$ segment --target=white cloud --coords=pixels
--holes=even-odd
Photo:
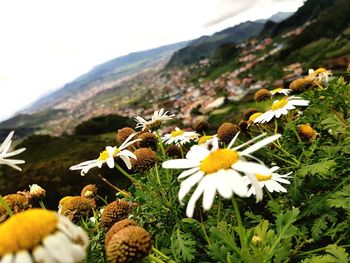
[[[0,120],[10,115],[49,91],[57,88],[87,71],[95,65],[133,51],[142,50],[190,39],[222,29],[243,20],[252,19],[241,15],[231,18],[235,13],[251,10],[259,6],[270,6],[273,0],[169,0],[130,0],[126,1],[104,0],[62,0],[58,1],[36,0],[14,0],[0,2],[0,90],[2,99],[0,105]],[[284,0],[273,4],[281,4],[278,8],[287,8],[281,3],[301,2],[301,0]],[[255,18],[260,18],[263,12],[255,13]]]

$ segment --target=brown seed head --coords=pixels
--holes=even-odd
[[[11,194],[3,197],[4,201],[8,204],[9,207],[14,214],[24,211],[30,208],[31,208],[31,206],[27,197],[21,194]],[[5,208],[0,205],[0,223],[6,220],[9,216],[5,209]]]
[[[310,124],[306,123],[308,124],[300,124],[298,127],[298,131],[300,136],[305,140],[314,140],[318,135],[318,133],[312,128]]]
[[[303,78],[300,78],[295,80],[290,83],[289,88],[294,92],[302,92],[308,89],[311,85],[311,81],[307,79]]]
[[[209,123],[205,120],[200,120],[196,122],[193,127],[196,132],[201,133],[202,133],[208,130],[209,128]]]
[[[141,173],[143,173],[147,171],[151,168],[156,164],[157,157],[155,152],[148,148],[139,148],[141,149],[137,149],[134,153],[137,158],[135,161],[135,159],[131,159],[131,162],[133,171]]]
[[[232,123],[223,123],[219,128],[217,132],[217,135],[220,140],[221,141],[226,144],[230,143],[231,141],[237,133],[238,131],[239,133],[239,127],[236,125]]]
[[[82,197],[91,198],[92,198],[96,197],[97,193],[97,189],[98,190],[95,184],[91,184],[87,185],[82,189],[81,194]]]
[[[140,227],[136,226],[130,226],[121,230],[114,235],[110,241],[106,252],[108,261],[111,263],[137,262],[148,255],[151,249],[151,235],[147,231]]]
[[[85,219],[89,217],[93,214],[93,209],[96,208],[93,202],[89,199],[85,197],[78,196],[74,196],[72,197],[67,199],[62,205],[62,207],[60,213],[65,216],[69,218],[72,221],[78,223],[81,217]]]
[[[116,233],[125,228],[129,226],[136,226],[136,223],[132,220],[127,218],[122,220],[121,220],[115,223],[114,224],[108,231],[105,238],[105,249],[107,250],[108,245],[111,239]]]
[[[257,91],[254,96],[254,100],[257,102],[266,100],[271,98],[272,96],[270,91],[266,89],[261,89]]]
[[[179,157],[179,159],[182,155],[181,154],[181,149],[176,145],[170,145],[166,150],[166,154],[170,157],[174,158]]]
[[[124,200],[120,199],[108,204],[104,209],[102,213],[101,220],[101,226],[107,229],[111,227],[114,223],[119,221],[128,217],[130,210],[131,212],[131,207],[132,207],[130,203]]]
[[[156,136],[153,133],[145,131],[146,132],[141,132],[137,137],[137,139],[141,139],[142,140],[138,142],[138,147],[143,148],[150,148],[154,150],[156,150],[158,141]]]
[[[116,135],[116,140],[118,144],[122,144],[131,134],[135,133],[135,130],[129,127],[125,127],[119,130],[118,131]]]
[[[238,125],[241,132],[246,132],[248,128],[249,124],[249,122],[247,121],[241,120]]]
[[[254,115],[252,114],[256,113],[260,111],[254,108],[249,108],[243,112],[243,119],[246,121],[248,121],[251,115]]]

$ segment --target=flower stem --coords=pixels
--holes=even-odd
[[[148,256],[151,261],[152,262],[163,263],[165,262],[160,259],[156,257],[152,254],[148,254],[150,255]]]
[[[120,193],[124,196],[127,197],[131,197],[131,194],[126,191],[123,190],[114,185],[105,178],[99,174],[97,175],[108,185],[119,193]]]
[[[245,244],[243,237],[244,228],[242,222],[241,216],[239,210],[237,202],[234,195],[232,195],[232,202],[234,210],[238,225],[239,231],[239,236],[242,249],[244,248]]]
[[[39,200],[39,204],[41,208],[46,210],[46,208],[42,200]]]
[[[328,246],[326,246],[321,248],[320,248],[304,252],[297,254],[300,256],[308,255],[316,252],[322,251],[326,249],[327,249]],[[346,244],[348,245],[341,245],[337,247],[347,248],[350,247],[350,244]]]
[[[164,160],[166,155],[165,153],[165,150],[163,144],[163,143],[160,136],[159,132],[157,129],[156,134],[158,138],[158,142],[160,143],[158,143],[160,147],[162,154]]]
[[[160,179],[158,170],[158,166],[156,164],[155,166],[155,170],[157,179],[159,186],[162,186]]]
[[[140,186],[140,184],[129,174],[125,171],[116,163],[115,162],[115,167],[125,176],[130,180],[131,180],[134,185],[136,186]]]
[[[0,194],[0,204],[3,208],[4,206],[4,208],[10,217],[13,216],[13,213],[7,203]]]
[[[157,254],[162,257],[169,262],[176,263],[167,256],[153,246],[152,247],[152,251],[156,254]]]

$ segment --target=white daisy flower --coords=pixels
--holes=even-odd
[[[277,89],[272,90],[270,91],[271,95],[280,94],[285,94],[283,95],[288,96],[291,91],[290,89],[277,88]]]
[[[75,263],[82,262],[86,255],[86,249],[88,245],[88,236],[81,228],[75,225],[65,217],[54,212],[42,209],[31,209],[24,212],[18,213],[0,225],[0,263],[33,263],[37,262],[54,263]]]
[[[161,140],[167,144],[171,144],[173,143],[182,145],[186,143],[188,143],[192,140],[198,139],[199,135],[195,132],[187,132],[182,130],[177,127],[176,127],[174,131],[173,131],[169,134],[164,135]]]
[[[300,97],[292,96],[290,97],[286,97],[279,100],[275,100],[269,110],[258,117],[254,120],[254,123],[263,123],[268,122],[274,117],[278,118],[282,115],[287,115],[288,111],[291,110],[295,109],[295,106],[306,106],[310,105],[308,100],[304,100]]]
[[[168,111],[164,112],[164,110],[163,108],[158,111],[155,111],[151,119],[152,120],[147,121],[143,118],[139,116],[138,116],[134,118],[137,123],[136,126],[136,128],[142,128],[142,130],[155,130],[159,129],[164,121],[167,121],[172,119],[175,115],[168,115]]]
[[[184,197],[188,194],[192,187],[198,183],[196,190],[193,193],[187,205],[186,214],[188,217],[192,217],[194,212],[195,204],[203,193],[203,198],[202,202],[204,210],[210,210],[217,192],[224,198],[231,198],[232,194],[236,194],[242,197],[246,197],[248,192],[247,181],[242,177],[240,173],[246,174],[251,180],[252,185],[256,187],[257,196],[257,200],[262,200],[262,191],[256,177],[251,175],[256,173],[268,174],[270,170],[260,161],[250,154],[254,152],[282,136],[278,134],[268,137],[250,146],[242,151],[237,151],[267,134],[263,134],[241,145],[231,148],[239,134],[238,132],[227,148],[219,148],[219,143],[217,137],[213,141],[213,146],[210,150],[203,146],[199,145],[192,146],[185,159],[176,159],[163,162],[162,168],[187,169],[179,175],[178,179],[186,178],[181,184],[178,196],[181,203]],[[247,161],[246,158],[258,160],[258,162]]]
[[[309,69],[308,76],[306,76],[306,79],[314,81],[318,86],[321,85],[325,87],[328,85],[329,80],[332,75],[332,72],[323,68],[318,68],[317,70]]]
[[[26,162],[24,160],[12,159],[5,159],[12,156],[17,155],[25,151],[25,148],[18,149],[12,152],[8,152],[11,146],[13,134],[14,134],[14,131],[11,131],[0,147],[0,164],[5,164],[17,170],[21,171],[21,168],[16,164],[22,164]]]
[[[277,166],[272,166],[274,167],[270,168],[270,172],[266,174],[255,174],[256,177],[259,182],[261,188],[266,187],[269,192],[287,192],[287,190],[280,183],[289,184],[291,183],[286,179],[284,178],[290,178],[290,176],[289,176],[292,172],[282,175],[281,175],[275,172],[280,168]],[[247,197],[249,197],[253,194],[254,195],[256,194],[255,189],[253,186],[248,190]],[[250,181],[248,177],[245,177],[245,179],[249,184],[249,180]]]
[[[120,147],[115,147],[107,146],[105,150],[101,152],[99,158],[97,159],[86,161],[74,166],[73,166],[68,169],[73,170],[81,170],[81,175],[84,176],[92,168],[96,167],[101,168],[104,163],[107,163],[108,167],[112,169],[115,167],[114,157],[119,157],[123,160],[126,165],[128,169],[131,169],[131,165],[130,158],[137,159],[135,155],[130,151],[125,149],[136,142],[142,139],[138,139],[130,141],[137,133],[133,133],[124,141]]]

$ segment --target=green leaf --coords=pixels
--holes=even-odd
[[[325,250],[327,254],[322,256],[314,256],[314,257],[303,260],[302,263],[348,263],[350,259],[348,252],[347,254],[344,248],[333,245],[335,244],[327,246],[326,250]]]
[[[329,206],[338,208],[342,208],[350,212],[350,185],[346,185],[348,186],[343,187],[343,189],[335,193],[330,195],[330,197],[327,201],[327,202]]]
[[[304,177],[308,175],[316,176],[322,178],[330,177],[328,176],[331,174],[332,170],[337,164],[335,160],[322,160],[319,162],[314,164],[308,165],[303,165],[297,172],[298,175],[302,177]]]
[[[175,231],[174,231],[172,236],[171,237],[171,249],[174,256],[177,260],[177,261],[186,262],[191,262],[195,257],[194,255],[196,251],[195,244],[196,246],[196,241],[194,240],[192,235],[189,233],[182,233],[179,228]]]

